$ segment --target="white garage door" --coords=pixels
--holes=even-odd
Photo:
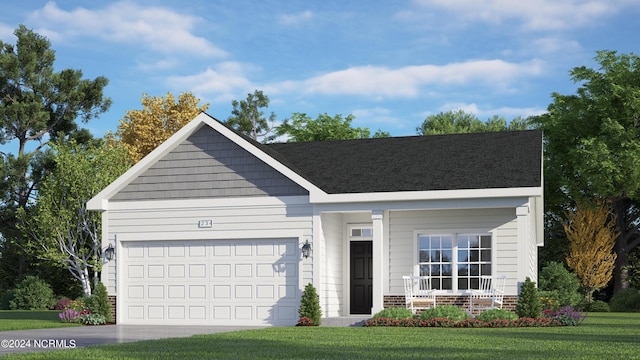
[[[129,324],[234,325],[292,325],[296,323],[299,303],[298,260],[297,239],[263,240],[248,240],[122,242],[124,253],[120,258],[119,268],[122,272],[120,292],[117,299],[121,323]]]

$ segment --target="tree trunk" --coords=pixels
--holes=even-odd
[[[90,280],[87,268],[84,268],[80,273],[81,281],[84,294],[87,298],[91,296],[91,287]]]
[[[614,250],[617,255],[614,270],[614,294],[629,288],[629,282],[626,268],[629,264],[628,259],[629,248],[628,247],[628,240],[631,235],[627,222],[626,214],[627,210],[628,199],[624,197],[618,197],[612,201],[617,228],[619,231],[619,235],[615,245]]]

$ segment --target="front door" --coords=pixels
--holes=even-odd
[[[350,310],[351,314],[371,314],[372,302],[372,241],[352,241],[350,244]]]

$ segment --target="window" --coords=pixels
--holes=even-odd
[[[490,234],[425,234],[419,233],[417,237],[419,274],[423,276],[430,276],[432,281],[432,288],[441,290],[462,291],[479,288],[480,275],[492,275],[492,238]]]
[[[372,226],[362,225],[356,225],[350,227],[350,237],[353,238],[369,238],[373,237],[373,231]]]

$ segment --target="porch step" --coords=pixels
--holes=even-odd
[[[364,315],[362,316],[352,316],[338,317],[322,318],[321,326],[334,327],[358,327],[363,326],[365,321],[371,318],[371,316]]]

